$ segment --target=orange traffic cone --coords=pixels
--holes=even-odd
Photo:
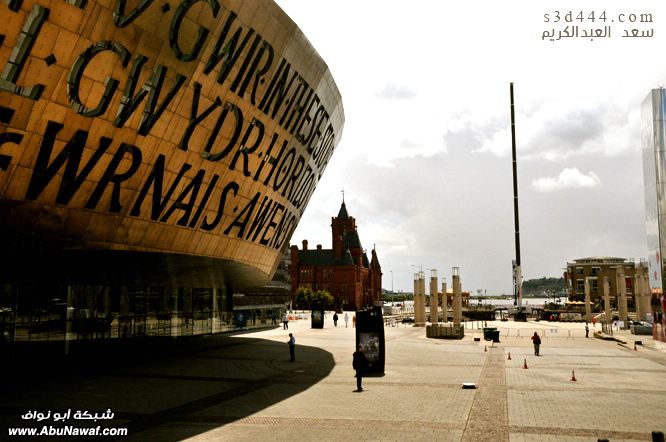
[[[508,354],[508,360],[512,360],[510,351]]]
[[[575,372],[576,371],[572,370],[572,374],[571,381],[577,381],[576,377],[575,376]]]
[[[487,346],[484,346],[484,352],[487,352]]]
[[[523,369],[528,369],[527,363],[525,358],[524,361]]]

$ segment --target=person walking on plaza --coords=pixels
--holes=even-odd
[[[348,328],[348,325],[349,317],[347,313],[345,313],[344,319],[345,323],[345,327]]]
[[[333,316],[334,326],[337,327],[338,316],[336,312],[335,312]]]
[[[290,337],[288,341],[290,356],[290,362],[294,362],[295,360],[295,338],[292,333],[289,333],[289,337]]]
[[[362,350],[362,347],[359,345],[356,350],[353,354],[353,368],[356,372],[356,378],[357,388],[356,392],[363,392],[362,383],[362,377],[367,369],[368,367],[368,362],[366,357]]]
[[[356,317],[355,314],[352,318],[353,329],[354,328],[355,328],[356,321]]]
[[[589,329],[587,321],[585,324],[585,337],[588,338],[589,336]]]
[[[289,319],[288,315],[285,311],[285,313],[282,318],[283,325],[283,329],[288,329],[288,325]]]
[[[536,331],[534,334],[531,338],[533,342],[534,346],[534,352],[535,356],[539,356],[539,348],[541,343],[541,339]]]

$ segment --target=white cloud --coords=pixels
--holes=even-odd
[[[394,0],[335,1],[331,0],[277,0],[303,31],[329,67],[343,98],[346,119],[344,135],[296,231],[294,243],[308,237],[312,242],[330,240],[328,220],[338,212],[343,186],[350,214],[356,218],[366,249],[376,242],[386,286],[393,283],[396,289],[412,290],[411,263],[440,269],[443,276],[455,265],[461,268],[467,288],[510,293],[514,226],[512,205],[509,83],[514,83],[517,145],[521,207],[522,250],[525,278],[561,275],[561,265],[569,259],[600,254],[631,257],[645,256],[640,121],[640,104],[650,89],[664,83],[666,63],[645,64],[666,45],[666,32],[649,39],[622,39],[623,24],[614,23],[612,39],[547,42],[542,40],[544,3],[520,1],[520,8],[507,8],[500,2],[437,2],[421,0],[408,4]],[[635,7],[658,16],[666,16],[666,1],[636,0]],[[626,13],[626,0],[594,0],[595,7]],[[571,241],[572,232],[584,240]],[[585,189],[595,190],[592,201]],[[579,192],[555,191],[569,188]]]
[[[551,162],[561,161],[581,155],[599,155],[610,157],[638,151],[640,146],[640,112],[638,108],[628,109],[625,103],[603,102],[593,106],[583,106],[578,103],[567,103],[557,100],[541,102],[535,109],[516,114],[516,143],[519,158],[531,160],[545,160]],[[482,153],[489,153],[502,157],[510,156],[511,138],[510,128],[506,126],[495,129],[475,127],[483,146],[476,151]]]
[[[565,189],[580,188],[586,188],[595,187],[601,184],[601,181],[597,175],[591,171],[586,175],[581,173],[577,168],[565,168],[556,178],[548,177],[542,177],[532,181],[532,186],[536,191],[543,192],[551,192]]]
[[[417,96],[416,92],[404,86],[392,84],[389,84],[384,87],[384,89],[380,91],[375,95],[384,99],[408,99],[413,98]]]

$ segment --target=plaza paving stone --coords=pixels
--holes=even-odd
[[[179,350],[154,357],[149,354],[133,363],[116,363],[103,370],[64,372],[55,383],[46,381],[13,386],[0,405],[2,426],[21,424],[19,415],[27,409],[64,409],[72,407],[115,411],[112,427],[128,426],[131,441],[157,440],[234,441],[422,440],[455,441],[595,441],[603,437],[615,441],[651,440],[650,431],[666,431],[666,349],[650,337],[639,336],[644,345],[633,351],[635,337],[621,330],[615,335],[627,344],[584,337],[583,324],[523,323],[504,322],[488,323],[501,329],[500,343],[472,340],[483,334],[477,328],[467,329],[465,339],[458,341],[425,338],[425,328],[399,326],[385,328],[386,364],[384,376],[364,378],[364,391],[356,394],[351,359],[355,343],[355,328],[326,324],[325,329],[311,329],[307,320],[291,321],[289,330],[278,328],[199,338],[174,344]],[[535,331],[545,335],[540,356],[535,358],[529,337]],[[297,337],[296,363],[288,362],[287,336],[290,331]],[[475,382],[477,389],[462,389],[462,382]],[[571,381],[572,369],[577,380]]]

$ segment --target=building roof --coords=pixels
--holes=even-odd
[[[628,260],[624,258],[616,257],[601,256],[597,257],[591,257],[576,259],[573,261],[577,264],[583,264],[604,263],[624,263],[632,260]]]
[[[381,267],[377,257],[376,251],[373,247],[372,254],[372,256],[371,267],[375,268],[379,268]]]
[[[339,212],[337,218],[344,219],[348,219],[349,217],[344,201],[343,201]]]
[[[349,249],[348,249],[343,253],[342,258],[338,265],[349,265],[353,266],[354,264],[353,258],[351,253]]]
[[[343,234],[343,244],[348,248],[362,248],[362,247],[358,233],[355,229],[354,231],[345,231]]]
[[[312,266],[354,265],[354,262],[351,253],[348,249],[344,252],[340,260],[336,260],[334,252],[332,249],[318,249],[316,250],[299,250],[299,265]]]

